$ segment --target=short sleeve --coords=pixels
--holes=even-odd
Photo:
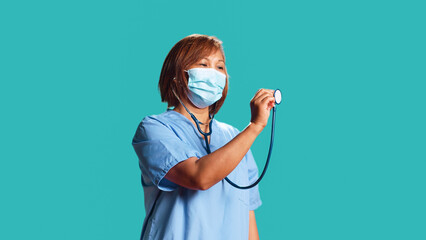
[[[258,173],[258,169],[256,164],[252,153],[250,149],[246,155],[247,159],[248,169],[249,180],[250,184],[255,182],[258,178],[259,174]],[[262,200],[261,202],[258,186],[260,185],[256,185],[256,186],[250,189],[249,190],[249,210],[254,210],[258,208],[258,207],[262,205]]]
[[[132,142],[133,147],[139,159],[139,165],[143,174],[146,174],[153,184],[163,191],[172,191],[176,189],[178,185],[164,178],[168,171],[178,163],[192,157],[200,157],[200,154],[188,144],[182,141],[170,127],[157,119],[150,117],[145,117],[139,125]]]

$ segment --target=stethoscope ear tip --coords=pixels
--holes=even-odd
[[[275,103],[278,105],[282,102],[282,94],[280,89],[276,89],[274,92]]]

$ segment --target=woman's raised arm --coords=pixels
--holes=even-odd
[[[166,175],[165,178],[181,186],[192,189],[201,190],[207,190],[230,174],[244,157],[249,150],[255,139],[259,135],[266,125],[269,117],[271,108],[274,106],[275,100],[273,96],[273,90],[260,89],[255,95],[250,102],[251,112],[251,119],[250,124],[233,139],[224,146],[209,154],[200,158],[192,157],[175,165]]]

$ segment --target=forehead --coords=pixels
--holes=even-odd
[[[223,61],[224,63],[224,56],[221,50],[219,49],[212,49],[211,51],[207,52],[200,57],[200,59],[204,59],[212,61]]]

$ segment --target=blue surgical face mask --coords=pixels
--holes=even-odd
[[[204,108],[209,106],[213,104],[217,101],[222,97],[222,93],[226,83],[226,75],[212,68],[192,68],[187,71],[189,77],[188,80],[188,87],[190,91],[188,97],[195,106],[199,108]]]

